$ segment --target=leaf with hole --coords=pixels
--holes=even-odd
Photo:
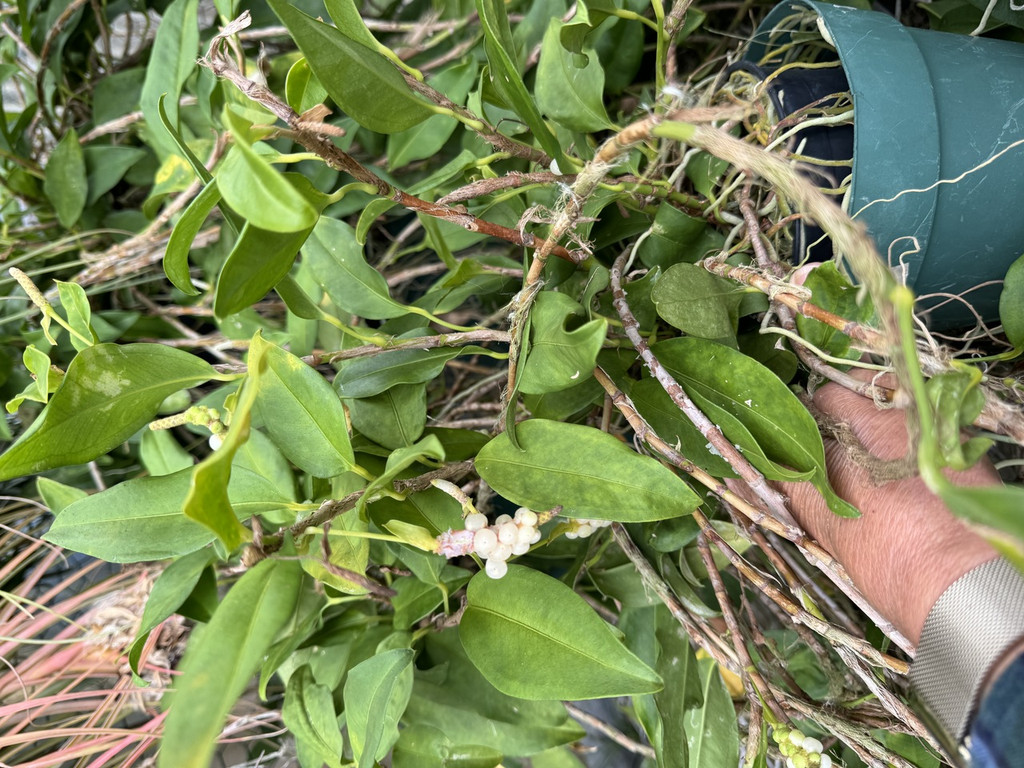
[[[566,50],[561,43],[560,38],[563,23],[558,19],[551,19],[544,37],[538,62],[536,88],[537,105],[542,113],[571,131],[592,132],[615,128],[607,116],[604,104],[605,73],[594,50],[581,50],[584,65],[580,67],[581,57]]]
[[[662,519],[689,514],[700,504],[700,497],[670,470],[652,458],[639,455],[618,439],[593,427],[536,419],[519,423],[517,431],[522,450],[515,448],[506,434],[499,435],[481,449],[475,461],[480,476],[498,493],[516,504],[540,511],[561,505],[565,516],[632,522]]]
[[[533,700],[575,700],[651,693],[662,689],[661,678],[623,645],[609,627],[579,595],[556,579],[528,568],[512,565],[504,578],[494,580],[480,572],[471,580],[467,592],[467,607],[460,623],[460,638],[468,656],[490,683],[507,695]]]

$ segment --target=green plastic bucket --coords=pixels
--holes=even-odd
[[[1001,281],[1011,263],[1024,252],[1024,44],[909,28],[885,14],[806,0],[788,0],[775,8],[758,29],[744,58],[757,62],[779,45],[790,42],[790,32],[778,30],[784,19],[805,8],[817,14],[846,74],[854,104],[853,170],[846,210],[866,223],[882,256],[893,266],[904,265],[907,282],[921,298],[934,293],[961,294],[986,321],[998,320],[999,284],[977,287],[991,281]],[[976,316],[961,302],[938,297],[918,300],[934,329],[973,324]]]

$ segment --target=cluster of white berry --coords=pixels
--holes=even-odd
[[[536,513],[524,507],[520,507],[513,516],[502,514],[490,526],[485,515],[475,512],[466,516],[464,523],[466,530],[473,533],[473,551],[486,561],[485,571],[491,578],[500,579],[508,572],[507,561],[509,557],[526,554],[532,545],[540,541],[541,533],[538,527],[539,520]]]
[[[806,736],[798,729],[790,730],[781,726],[773,728],[773,740],[778,744],[780,753],[786,758],[786,768],[832,768],[832,761],[830,755],[822,754],[823,748],[822,742],[813,737]]]
[[[597,530],[611,525],[612,521],[606,520],[576,518],[569,521],[570,527],[564,534],[567,539],[587,538]]]

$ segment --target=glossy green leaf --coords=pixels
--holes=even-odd
[[[416,723],[402,729],[395,746],[392,758],[392,768],[498,768],[502,761],[502,754],[489,746],[477,745],[456,745],[441,731],[432,727]]]
[[[138,665],[142,651],[150,632],[166,619],[175,613],[191,594],[203,573],[216,557],[212,548],[204,548],[181,557],[169,564],[157,578],[147,599],[136,635],[136,639],[129,650],[128,658],[131,668],[135,674],[141,674]]]
[[[216,317],[222,318],[241,311],[260,300],[288,274],[302,245],[312,231],[312,227],[295,232],[281,233],[261,229],[247,222],[224,264],[217,279],[213,308]]]
[[[298,188],[283,174],[274,169],[266,159],[248,142],[249,125],[229,106],[223,113],[224,121],[230,128],[235,142],[217,169],[216,177],[220,191],[226,203],[243,218],[262,229],[280,233],[293,233],[307,230],[315,224],[319,215],[316,208]]]
[[[701,266],[687,263],[681,263],[668,268],[654,286],[652,294],[658,313],[666,322],[690,335],[730,343],[734,340],[739,316],[738,312],[743,296],[743,290],[735,283],[711,274]]]
[[[502,579],[494,580],[480,572],[471,580],[467,592],[467,608],[460,623],[460,637],[469,657],[490,683],[506,694],[531,700],[560,699],[576,700],[648,693],[660,690],[663,682],[657,674],[623,646],[610,628],[579,595],[559,581],[532,569],[513,565]]]
[[[169,125],[177,130],[179,119],[178,102],[185,82],[193,73],[199,48],[198,0],[174,0],[165,10],[158,26],[150,55],[140,99],[140,106],[149,124],[154,127],[159,123],[158,106],[161,97],[166,94],[165,107]],[[163,152],[174,152],[175,142],[157,128],[153,128],[152,135]]]
[[[189,204],[172,229],[163,260],[164,273],[174,286],[187,295],[197,295],[201,292],[194,286],[189,272],[188,259],[192,244],[209,215],[222,197],[215,180],[211,180]]]
[[[270,558],[260,562],[245,573],[227,594],[206,628],[192,637],[180,667],[181,673],[172,696],[158,759],[159,768],[207,768],[219,734],[229,711],[250,681],[280,628],[291,614],[291,606],[302,572],[297,562]]]
[[[140,444],[140,459],[147,472],[152,476],[159,476],[171,474],[192,467],[194,462],[193,457],[179,444],[170,431],[164,430],[151,430],[147,429],[142,432]]]
[[[16,413],[18,409],[25,400],[43,403],[47,403],[50,395],[58,389],[62,378],[53,367],[48,353],[38,349],[34,344],[28,344],[22,355],[22,361],[26,370],[30,375],[32,379],[20,393],[6,403],[6,409],[8,413]],[[0,457],[0,466],[2,466],[2,457]]]
[[[546,153],[558,162],[560,168],[567,169],[571,167],[557,139],[545,123],[533,98],[524,84],[515,56],[516,49],[512,38],[505,4],[500,0],[475,0],[483,31],[485,51],[490,68],[490,80],[495,90],[529,127],[534,136]]]
[[[682,337],[657,343],[651,349],[666,368],[712,421],[720,426],[728,439],[742,445],[743,432],[747,430],[770,460],[802,472],[813,472],[810,480],[825,498],[834,513],[845,516],[858,516],[857,510],[837,495],[828,483],[823,444],[814,419],[791,391],[770,371],[752,359],[731,348],[695,337]],[[751,453],[746,457],[754,462],[757,454]],[[737,422],[744,430],[733,430]],[[772,468],[757,467],[763,472]]]
[[[45,505],[54,515],[58,515],[65,508],[76,501],[87,497],[89,495],[84,490],[58,482],[46,477],[39,477],[36,481],[37,492]]]
[[[414,651],[407,649],[394,649],[373,656],[350,670],[343,693],[349,738],[358,768],[371,768],[386,755],[398,738],[398,722],[404,712],[412,692]]]
[[[386,57],[341,30],[314,19],[283,0],[269,0],[270,6],[289,30],[316,76],[333,100],[359,124],[374,132],[387,134],[407,129],[425,120],[434,114],[428,105],[413,94],[396,68]]]
[[[53,207],[61,226],[65,228],[70,228],[79,220],[86,203],[88,188],[85,161],[77,133],[70,127],[52,151],[46,164],[44,182],[44,190]]]
[[[938,374],[927,381],[926,390],[934,418],[934,428],[943,464],[955,470],[963,470],[975,464],[994,443],[991,439],[975,437],[962,440],[962,428],[972,424],[981,412],[985,404],[985,396],[979,387],[982,377],[981,370],[964,365],[961,370]]]
[[[557,701],[529,701],[505,695],[492,686],[468,658],[458,638],[458,629],[427,635],[425,653],[437,667],[424,674],[417,671],[412,695],[406,713],[407,721],[438,729],[454,744],[475,744],[482,740],[480,734],[487,734],[487,746],[508,756],[523,756],[535,754],[551,747],[576,741],[585,735],[581,727],[569,718],[563,705]]]
[[[321,311],[297,280],[289,274],[282,278],[275,287],[277,293],[285,303],[290,313],[304,320],[315,320],[320,317]]]
[[[369,529],[368,523],[356,514],[348,514],[335,519],[332,523],[327,539],[331,556],[325,560],[323,546],[324,534],[320,531],[302,538],[297,547],[302,560],[303,569],[317,581],[345,594],[364,595],[368,592],[364,585],[345,577],[345,572],[365,575],[369,558],[369,542],[366,538],[346,536],[347,532],[366,533]]]
[[[70,334],[70,340],[76,350],[80,351],[98,342],[90,324],[91,318],[91,307],[83,287],[75,283],[67,282],[55,280],[62,307],[69,324],[78,335]]]
[[[659,649],[655,669],[665,682],[665,687],[654,695],[654,701],[662,722],[661,742],[657,750],[658,768],[688,768],[688,742],[684,724],[686,712],[703,704],[703,695],[697,660],[686,633],[662,605],[656,612],[656,636]],[[727,739],[735,734],[724,734]]]
[[[439,375],[448,361],[460,355],[490,354],[489,350],[475,346],[456,348],[412,349],[385,351],[375,355],[346,362],[335,380],[335,385],[343,398],[362,398],[379,394],[393,386],[401,384],[417,384],[431,381]]]
[[[334,708],[332,693],[328,686],[315,682],[310,665],[303,665],[288,678],[282,713],[285,724],[297,741],[314,754],[318,760],[331,768],[341,768],[341,757],[343,749],[343,741]]]
[[[365,245],[368,232],[382,215],[397,205],[397,203],[391,199],[382,197],[371,200],[363,209],[356,224],[355,233],[356,242],[361,247]]]
[[[704,705],[687,711],[683,721],[689,753],[689,768],[735,768],[739,760],[739,742],[734,706],[715,663],[709,660],[698,661]]]
[[[211,530],[184,516],[182,506],[191,486],[192,469],[188,468],[169,475],[134,478],[70,504],[58,516],[45,536],[49,542],[111,562],[136,562],[174,557],[192,552],[210,543],[216,536]],[[236,468],[226,489],[235,513],[241,520],[258,513],[282,508],[291,502],[263,477],[247,469]]]
[[[427,417],[426,384],[400,384],[372,397],[347,400],[353,428],[365,437],[389,449],[394,449],[412,445],[423,434]]]
[[[287,74],[285,86],[286,101],[295,112],[302,114],[314,107],[323,103],[327,96],[327,92],[309,67],[308,60],[301,58],[292,65]]]
[[[667,202],[663,202],[658,207],[649,236],[638,246],[638,254],[642,263],[649,267],[659,266],[663,268],[682,262],[693,263],[708,255],[709,251],[718,250],[724,242],[724,236],[712,227],[702,218],[691,216]]]
[[[1024,487],[1011,485],[971,486],[957,486],[946,483],[939,493],[943,501],[954,514],[974,524],[993,546],[997,549],[1020,570],[1024,572],[1024,515],[1020,514],[1024,506]]]
[[[804,287],[812,291],[812,303],[850,321],[864,323],[870,322],[874,316],[873,305],[867,293],[852,285],[848,279],[838,271],[834,263],[828,262],[815,268],[806,276]],[[862,353],[858,350],[851,349],[849,336],[819,321],[797,314],[796,319],[798,329],[801,335],[817,347],[835,356],[856,360]]]
[[[519,391],[525,394],[542,394],[567,389],[591,377],[607,331],[607,320],[596,318],[571,330],[566,330],[569,322],[586,314],[581,306],[566,294],[543,290],[536,298],[531,313],[530,344],[521,375],[517,383]]]
[[[340,310],[368,319],[385,319],[397,317],[407,313],[407,309],[390,298],[385,278],[376,270],[366,263],[352,227],[336,219],[323,217],[316,225],[302,249],[303,256],[307,261],[317,281],[333,302]]]
[[[439,439],[434,435],[427,435],[414,444],[395,449],[387,459],[385,470],[367,486],[367,489],[360,501],[358,509],[362,510],[373,491],[385,487],[395,479],[406,469],[416,463],[434,465],[445,460],[445,453]]]
[[[136,147],[112,145],[108,146],[85,146],[82,150],[87,174],[88,192],[86,204],[92,205],[115,186],[135,164],[147,156],[147,150]]]
[[[1002,325],[1007,338],[1014,347],[1019,349],[1024,348],[1024,255],[1013,262],[1005,276],[999,302],[999,314]]]
[[[479,452],[475,464],[480,475],[495,491],[516,504],[541,511],[562,504],[565,516],[633,522],[663,519],[691,513],[700,504],[700,497],[671,471],[652,458],[640,455],[612,436],[593,428],[580,425],[533,419],[521,422],[517,431],[522,450],[515,449],[505,433],[496,437]]]
[[[256,401],[256,410],[275,443],[290,460],[302,469],[318,477],[330,477],[348,471],[354,462],[344,411],[340,400],[322,375],[293,355],[257,336],[251,349],[262,356],[264,368]]]
[[[183,388],[194,386],[212,378],[221,378],[207,362],[186,352],[157,344],[134,344],[124,345],[100,344],[84,350],[72,361],[61,384],[42,413],[8,450],[0,458],[0,479],[9,479],[57,467],[85,463],[109,451],[132,435],[152,417],[165,397]]]
[[[579,0],[576,4],[575,11],[569,22],[564,25],[560,31],[560,41],[567,51],[582,55],[587,36],[607,19],[614,14],[617,9],[614,0]]]
[[[563,23],[558,19],[551,19],[542,43],[537,72],[536,91],[537,105],[542,113],[569,130],[583,132],[601,131],[614,127],[607,115],[604,105],[604,93],[605,73],[593,50],[582,52],[586,62],[584,66],[578,66],[580,59],[561,45],[560,36]]]

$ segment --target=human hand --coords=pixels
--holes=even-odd
[[[820,494],[808,483],[785,483],[780,486],[790,496],[792,512],[806,531],[839,560],[866,598],[910,640],[917,644],[928,612],[945,589],[964,573],[998,555],[987,542],[955,518],[938,497],[931,493],[919,477],[906,478],[879,485],[873,484],[868,471],[853,459],[848,449],[832,438],[825,440],[828,475],[836,492],[863,512],[860,518],[842,518],[830,512]],[[824,414],[847,425],[869,454],[885,461],[904,457],[908,440],[903,411],[878,409],[872,401],[831,382],[815,392],[814,403]],[[1000,482],[997,473],[986,459],[965,472],[946,472],[952,482],[963,485],[982,485]]]

